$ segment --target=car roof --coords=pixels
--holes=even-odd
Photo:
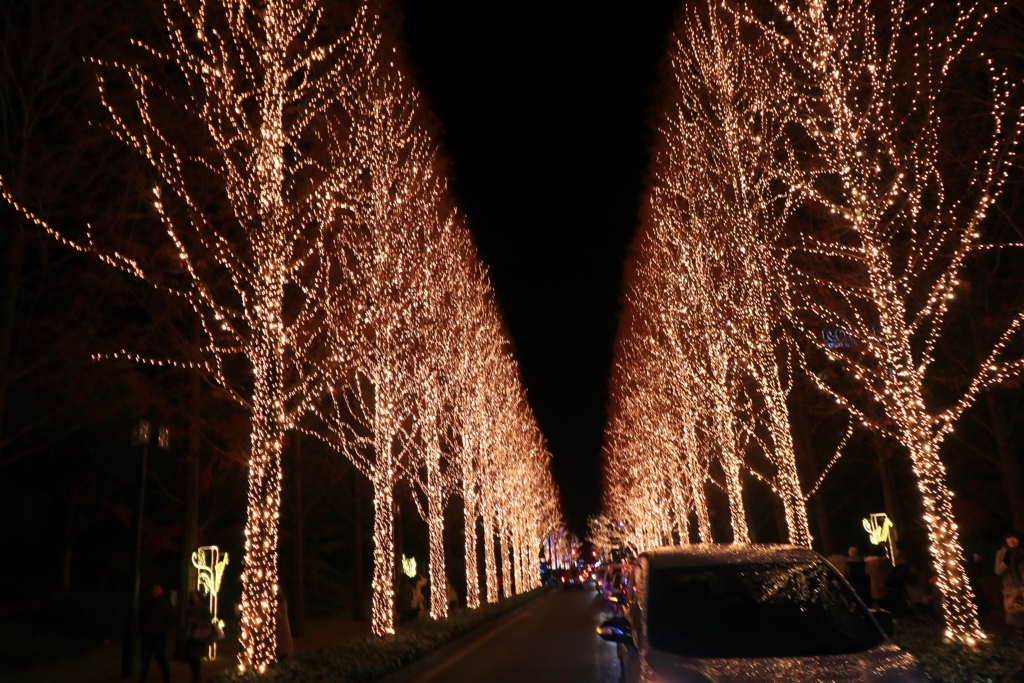
[[[668,546],[646,551],[639,557],[646,558],[651,568],[659,568],[720,565],[725,564],[786,563],[805,563],[822,561],[821,556],[810,550],[790,545],[772,544],[736,544],[702,543],[682,546]]]

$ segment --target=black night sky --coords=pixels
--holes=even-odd
[[[663,51],[675,2],[614,3],[548,2],[502,5],[471,0],[411,0],[405,3],[405,32],[417,76],[444,128],[444,145],[454,164],[454,188],[487,262],[518,353],[530,399],[554,457],[554,470],[570,524],[581,530],[587,515],[597,510],[600,497],[599,458],[625,248],[634,232],[647,159],[648,113],[655,98],[659,57]]]

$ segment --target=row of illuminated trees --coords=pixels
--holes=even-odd
[[[742,481],[751,476],[769,485],[783,505],[790,543],[811,546],[805,501],[817,483],[799,480],[789,416],[794,381],[809,381],[850,416],[835,456],[857,428],[894,440],[913,465],[949,637],[970,641],[982,635],[966,574],[940,449],[952,426],[984,390],[1020,373],[1020,312],[1010,309],[966,382],[934,392],[942,366],[941,342],[958,316],[955,297],[969,262],[1018,246],[985,242],[982,223],[1006,179],[1023,123],[1015,85],[978,43],[997,11],[971,2],[953,6],[807,1],[770,5],[727,2],[682,9],[670,42],[667,93],[659,122],[640,228],[627,263],[623,313],[615,353],[605,459],[606,519],[596,524],[639,549],[690,539],[712,540],[706,491],[718,487],[728,498],[733,542],[749,542]]]
[[[300,432],[322,439],[370,479],[374,492],[373,632],[394,633],[394,489],[406,481],[429,530],[430,616],[447,616],[443,514],[452,495],[463,498],[468,606],[479,606],[478,527],[483,529],[485,600],[498,600],[498,545],[506,595],[538,586],[537,549],[558,518],[548,452],[528,404],[485,269],[446,186],[445,169],[423,101],[404,70],[391,12],[384,5],[275,0],[164,1],[165,32],[159,44],[139,44],[136,62],[95,62],[101,99],[114,135],[139,154],[145,168],[153,228],[134,240],[46,224],[7,191],[6,198],[54,238],[145,281],[199,318],[201,330],[191,357],[173,360],[127,348],[109,356],[198,371],[247,409],[252,421],[243,571],[240,671],[264,672],[276,657],[277,558],[282,479],[281,452],[288,435]]]

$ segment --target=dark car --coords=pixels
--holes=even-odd
[[[828,680],[843,683],[922,683],[929,680],[912,657],[893,643],[887,633],[892,627],[891,614],[870,611],[841,576],[815,552],[789,546],[766,546],[704,544],[646,551],[628,571],[625,613],[602,624],[598,631],[603,639],[617,643],[624,683],[723,681],[808,683]]]
[[[586,574],[578,568],[574,567],[559,570],[559,580],[563,590],[576,589],[584,589],[587,578]]]

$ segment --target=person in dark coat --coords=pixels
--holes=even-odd
[[[846,577],[850,584],[858,595],[867,605],[871,605],[873,601],[871,590],[871,583],[870,576],[867,574],[865,561],[857,547],[854,546],[849,548],[847,560],[846,573]]]
[[[879,601],[881,607],[887,610],[897,617],[902,617],[908,614],[911,608],[907,590],[907,582],[912,570],[907,553],[898,553],[897,562],[885,580],[886,597]]]
[[[418,610],[414,611],[412,607],[413,599],[413,588],[409,579],[404,573],[400,578],[397,604],[400,621],[404,623],[413,620]]]
[[[1021,546],[1020,537],[1014,530],[1004,534],[1004,543],[996,555],[995,562],[995,573],[1002,578],[1005,610],[1007,603],[1019,598],[1018,597],[1024,584],[1024,547]],[[1005,616],[1007,625],[1019,630],[1024,634],[1024,612],[1020,611],[1013,612],[1006,610]]]
[[[187,609],[186,636],[186,656],[192,675],[193,683],[200,681],[201,665],[202,657],[207,654],[212,631],[212,617],[208,607],[198,591],[192,591],[189,596],[189,603]]]
[[[282,590],[277,593],[277,612],[276,617],[277,631],[276,638],[278,659],[283,659],[291,656],[294,652],[294,644],[290,627],[288,604]]]
[[[165,683],[169,683],[170,678],[168,664],[166,660],[167,640],[167,632],[175,624],[175,616],[173,607],[164,595],[160,584],[154,584],[151,588],[150,597],[142,607],[140,616],[141,658],[140,683],[146,682],[151,661],[154,657],[161,672]]]
[[[455,610],[459,605],[459,598],[455,589],[450,580],[446,576],[446,597],[448,604],[449,610]]]

